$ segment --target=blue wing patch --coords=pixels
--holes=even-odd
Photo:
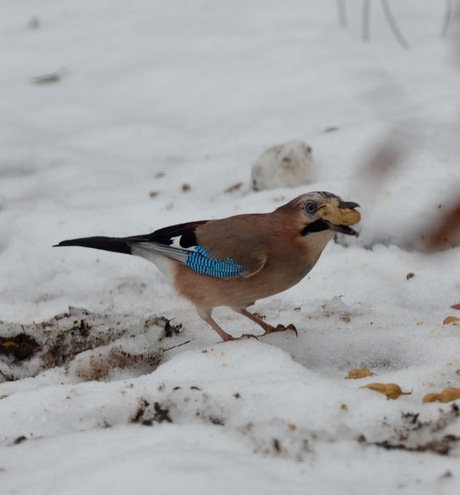
[[[244,274],[247,270],[229,257],[223,260],[214,259],[209,257],[208,256],[207,250],[200,246],[196,246],[195,250],[190,253],[186,259],[185,264],[196,272],[200,274],[212,276],[220,278],[226,278]]]

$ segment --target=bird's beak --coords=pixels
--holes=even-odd
[[[338,225],[332,224],[328,222],[329,228],[329,230],[335,231],[343,234],[350,235],[358,236],[358,233],[353,229],[348,226],[342,225]]]
[[[327,224],[330,230],[342,233],[348,235],[353,235],[357,236],[359,234],[349,226],[359,222],[361,217],[359,212],[354,209],[360,206],[354,202],[350,202],[340,201],[338,207],[331,204],[325,204],[318,209],[318,214]]]
[[[337,206],[341,209],[352,209],[356,208],[360,206],[359,204],[354,202],[350,202],[340,201],[339,206]]]

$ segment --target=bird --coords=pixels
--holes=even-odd
[[[271,326],[259,316],[246,310],[256,302],[286,290],[300,282],[313,268],[327,244],[338,233],[357,236],[357,232],[349,226],[360,222],[359,203],[344,201],[338,196],[323,190],[302,194],[269,213],[257,213],[241,214],[221,219],[200,220],[165,227],[148,234],[125,237],[112,237],[98,236],[64,240],[53,247],[78,246],[139,256],[155,264],[181,296],[189,300],[196,308],[198,315],[225,341],[237,340],[243,337],[255,337],[288,330],[297,331],[294,324]],[[262,335],[244,334],[236,338],[225,331],[212,317],[213,308],[225,306],[248,318],[264,330]]]

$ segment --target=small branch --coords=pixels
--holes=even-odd
[[[394,35],[400,44],[403,48],[407,49],[409,48],[409,44],[405,39],[400,30],[393,15],[390,7],[389,0],[382,0],[382,7],[384,11],[386,17]]]
[[[340,26],[345,27],[347,26],[347,16],[346,11],[345,0],[337,0],[337,4],[339,16],[339,22]]]
[[[168,348],[162,349],[164,353],[165,352],[171,350],[175,348],[177,348],[187,344],[191,342],[196,339],[191,339],[189,340],[174,346]]]
[[[362,21],[362,37],[364,41],[368,41],[369,39],[369,35],[370,13],[370,0],[363,0]]]
[[[445,0],[445,3],[446,7],[443,25],[442,29],[441,34],[444,38],[447,34],[448,26],[449,26],[452,14],[452,4],[451,0]]]

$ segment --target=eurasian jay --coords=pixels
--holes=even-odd
[[[200,317],[210,325],[224,341],[237,339],[223,330],[212,317],[212,309],[219,306],[227,306],[261,326],[265,334],[288,330],[296,330],[293,325],[273,327],[245,309],[256,301],[281,292],[295,285],[307,275],[316,263],[326,245],[337,232],[349,235],[358,235],[350,226],[360,221],[357,203],[343,201],[337,196],[327,192],[310,192],[296,198],[270,213],[258,214],[242,214],[222,219],[198,221],[166,227],[149,234],[122,238],[110,237],[90,237],[62,241],[56,246],[80,246],[140,256],[154,263],[169,280],[179,293],[194,304]]]

